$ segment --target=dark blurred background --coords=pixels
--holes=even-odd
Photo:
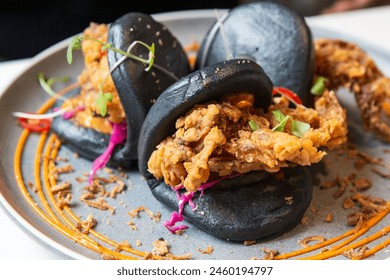
[[[230,0],[220,1],[211,0],[179,1],[178,5],[175,1],[155,1],[141,0],[137,1],[131,0],[124,1],[114,0],[0,0],[0,61],[32,57],[48,47],[66,38],[83,31],[91,22],[104,23],[109,23],[127,12],[142,12],[151,14],[172,11],[194,9],[228,9],[240,4],[251,2],[251,0],[242,0],[234,1]],[[275,0],[295,9],[304,16],[309,16],[318,14],[331,6],[335,0]],[[377,2],[380,0],[341,0],[339,2]],[[359,3],[363,5],[372,5],[369,3]]]

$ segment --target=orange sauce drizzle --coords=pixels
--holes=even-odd
[[[34,212],[49,225],[68,238],[89,249],[103,255],[109,256],[116,259],[140,259],[136,257],[150,257],[153,259],[162,259],[162,257],[134,249],[129,246],[120,244],[91,229],[88,234],[80,232],[76,225],[80,220],[76,214],[67,206],[60,208],[55,197],[50,188],[56,184],[55,180],[49,176],[50,171],[53,167],[50,163],[52,159],[56,158],[60,145],[58,138],[51,134],[48,140],[48,133],[42,133],[38,141],[34,159],[34,180],[38,199],[40,204],[37,203],[30,194],[23,179],[22,164],[22,159],[25,145],[31,132],[24,128],[17,144],[14,156],[14,173],[18,187],[27,202]],[[49,110],[55,102],[55,98],[52,98],[45,102],[37,112],[38,114],[42,114]],[[121,250],[133,255],[123,254],[100,243],[101,241],[113,247],[120,245]],[[173,259],[185,259],[187,256],[172,256]],[[78,85],[73,85],[64,90],[69,91]],[[43,183],[41,180],[42,171],[43,169]],[[94,240],[91,236],[92,236],[99,240]]]
[[[61,145],[58,139],[55,135],[50,135],[48,140],[48,133],[42,133],[38,142],[34,160],[34,179],[40,204],[36,203],[30,194],[24,182],[22,168],[22,159],[25,145],[30,134],[28,130],[24,128],[17,144],[14,156],[14,172],[17,184],[26,201],[38,216],[55,229],[62,234],[77,243],[97,253],[107,255],[116,259],[140,259],[137,257],[150,257],[153,259],[163,259],[160,256],[152,255],[148,252],[136,250],[129,246],[120,244],[92,229],[87,233],[82,233],[76,226],[80,221],[79,217],[67,206],[60,208],[57,201],[50,188],[57,183],[55,179],[48,175],[54,166],[51,160],[56,158]],[[390,226],[387,226],[369,236],[357,241],[356,240],[377,224],[390,213],[390,202],[388,202],[386,209],[364,223],[360,229],[354,229],[347,231],[340,235],[305,248],[282,254],[275,256],[274,259],[279,260],[292,258],[304,255],[333,244],[342,241],[341,243],[314,255],[298,258],[302,260],[307,260],[328,259],[342,254],[346,251],[366,245],[390,233]],[[390,237],[382,242],[364,252],[360,258],[366,258],[387,247],[390,243]],[[56,98],[51,98],[40,107],[37,111],[38,115],[44,113],[52,107]],[[121,245],[121,250],[131,255],[124,254],[103,245],[99,242],[105,243],[114,248],[119,245]],[[68,87],[57,94],[62,94],[67,91],[74,89],[78,85],[76,84]],[[188,256],[173,256],[172,259],[184,259]],[[43,172],[43,183],[41,180],[42,170]]]
[[[295,257],[309,253],[335,243],[349,236],[352,236],[339,244],[333,247],[328,250],[315,255],[309,256],[300,259],[309,260],[327,259],[339,255],[346,251],[351,249],[355,249],[367,244],[383,236],[390,232],[390,225],[372,235],[359,241],[350,245],[347,245],[356,240],[365,233],[378,223],[389,214],[390,210],[390,202],[388,202],[386,206],[386,210],[379,213],[364,223],[362,227],[358,230],[354,229],[348,231],[338,236],[302,249],[287,253],[275,256],[274,259],[287,259]],[[389,245],[390,239],[386,239],[382,244],[378,245],[370,250],[368,250],[363,254],[363,258],[365,258],[384,248]]]

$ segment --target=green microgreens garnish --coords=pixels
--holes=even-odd
[[[259,127],[257,123],[252,119],[248,121],[248,123],[252,131],[253,132],[260,129],[259,128]]]
[[[286,124],[288,120],[291,120],[292,124],[292,134],[298,137],[302,137],[304,133],[305,133],[310,129],[310,125],[304,122],[293,120],[291,116],[287,115],[286,117],[280,110],[276,110],[272,112],[278,122],[279,122],[278,125],[273,128],[272,131],[276,131],[283,132]]]
[[[112,102],[113,96],[111,93],[104,93],[102,88],[102,84],[101,83],[99,93],[95,101],[96,101],[96,104],[99,110],[100,115],[104,117],[106,116],[107,112],[107,102]]]
[[[91,40],[98,43],[102,45],[101,50],[103,51],[110,50],[118,53],[124,56],[135,60],[148,65],[145,69],[145,71],[149,71],[153,65],[155,56],[155,46],[153,42],[150,46],[145,43],[141,41],[134,41],[129,47],[127,51],[124,51],[113,47],[112,44],[103,42],[99,40],[85,36],[79,35],[74,37],[71,42],[68,46],[67,51],[67,60],[70,65],[73,60],[73,50],[81,50],[81,42],[84,40]],[[148,59],[142,58],[131,53],[131,49],[138,44],[143,46],[149,50]]]
[[[112,71],[114,71],[118,66],[126,58],[130,58],[145,64],[148,64],[144,71],[149,71],[153,65],[154,66],[163,71],[167,73],[167,72],[172,76],[167,70],[163,69],[157,65],[154,65],[155,55],[155,46],[153,42],[150,46],[142,41],[135,41],[128,47],[127,52],[113,47],[112,44],[103,42],[99,40],[89,37],[80,35],[73,38],[71,42],[68,46],[67,53],[67,60],[70,65],[73,60],[73,50],[81,50],[81,44],[83,40],[91,40],[98,43],[102,45],[101,50],[103,52],[110,50],[118,53],[124,56],[123,58],[117,61],[117,62],[112,68],[104,80],[100,85],[100,90],[96,99],[96,103],[99,110],[101,116],[105,117],[107,113],[107,102],[111,102],[113,97],[112,93],[104,93],[102,87],[104,83],[108,78]],[[135,55],[131,53],[132,48],[138,44],[143,46],[149,50],[148,59],[143,58]],[[173,76],[173,78],[177,78]]]
[[[68,46],[67,51],[67,58],[68,64],[72,64],[73,60],[73,51],[76,50],[80,50],[82,46],[81,45],[82,39],[83,41],[83,36],[79,35],[81,36],[75,36],[72,40]]]
[[[67,82],[71,79],[68,77],[53,77],[46,80],[44,75],[41,71],[38,75],[38,80],[41,86],[44,90],[47,93],[53,97],[59,99],[66,100],[66,98],[62,96],[57,94],[52,88],[52,85],[56,82]]]
[[[325,84],[328,79],[324,77],[320,76],[318,76],[315,81],[313,85],[310,90],[311,94],[318,96],[322,95],[326,88]]]

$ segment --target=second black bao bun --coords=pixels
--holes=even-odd
[[[311,106],[314,98],[309,92],[314,71],[315,51],[311,31],[304,18],[294,10],[279,3],[264,1],[258,1],[252,3],[239,5],[231,9],[214,22],[202,40],[195,65],[196,69],[232,58],[247,58],[259,63],[272,81],[275,87],[285,87],[298,94],[306,106]]]

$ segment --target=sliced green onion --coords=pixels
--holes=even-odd
[[[325,90],[325,88],[326,90],[325,83],[328,79],[322,76],[318,76],[315,81],[313,85],[310,90],[311,94],[318,96],[321,96]]]
[[[252,131],[253,132],[257,130],[259,130],[259,126],[258,125],[255,121],[251,119],[248,123]]]

